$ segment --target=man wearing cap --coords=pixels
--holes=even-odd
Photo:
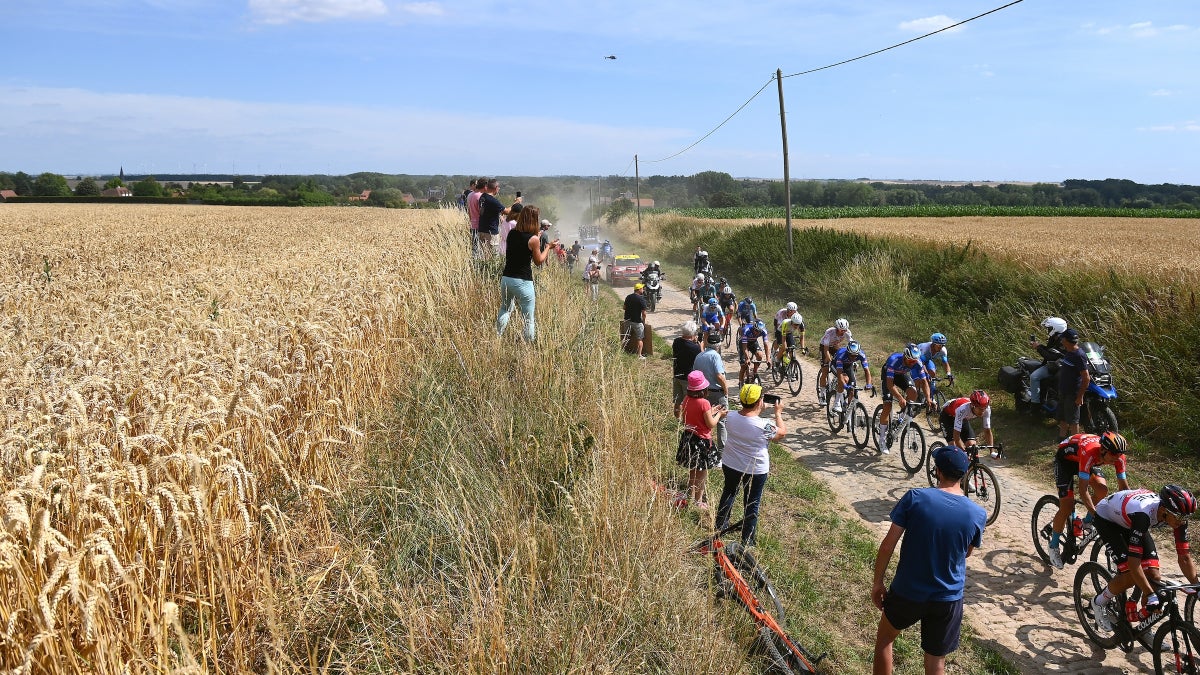
[[[672,342],[672,351],[674,364],[673,371],[673,393],[674,413],[676,417],[680,417],[686,391],[686,379],[694,368],[694,361],[703,349],[697,340],[698,327],[694,321],[688,321],[681,327],[681,335]]]
[[[724,363],[720,353],[721,337],[718,333],[710,333],[705,340],[705,350],[696,356],[693,365],[694,369],[701,371],[709,383],[708,399],[712,405],[727,408],[728,400],[728,388]],[[718,451],[723,451],[727,437],[726,422],[722,420],[718,425],[715,439]]]
[[[891,526],[880,545],[875,564],[871,600],[882,613],[877,631],[873,671],[876,675],[892,673],[894,642],[900,631],[920,622],[925,674],[944,673],[945,656],[959,647],[967,557],[981,545],[987,513],[963,494],[959,482],[969,466],[969,459],[963,450],[954,446],[943,446],[933,454],[937,488],[909,489],[890,513]],[[897,543],[903,537],[898,566],[890,587],[885,588],[884,578]]]
[[[1091,378],[1087,366],[1087,359],[1083,351],[1079,348],[1080,336],[1075,329],[1067,328],[1062,334],[1062,355],[1059,360],[1058,379],[1059,398],[1056,416],[1059,422],[1059,441],[1078,433],[1079,427],[1080,409]]]
[[[643,351],[644,329],[646,310],[647,306],[643,296],[644,284],[639,283],[634,286],[634,291],[627,296],[624,303],[624,318],[627,323],[627,339],[635,343],[638,357],[644,359]]]

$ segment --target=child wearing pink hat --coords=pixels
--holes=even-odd
[[[689,501],[698,508],[708,508],[704,498],[708,470],[721,466],[721,456],[713,440],[713,431],[721,419],[729,413],[724,406],[712,406],[707,397],[710,384],[701,370],[694,370],[687,376],[687,395],[684,400],[682,418],[684,425],[677,450],[676,461],[680,466],[689,469],[689,484],[686,497],[682,495],[676,499],[676,507],[684,507]]]

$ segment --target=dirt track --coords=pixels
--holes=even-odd
[[[1080,628],[1070,593],[1076,566],[1055,570],[1042,562],[1031,547],[1030,522],[1032,506],[1053,486],[1034,486],[1006,467],[1004,460],[989,460],[1002,487],[1002,506],[999,518],[985,533],[983,548],[969,557],[965,615],[977,635],[1025,673],[1053,672],[1107,674],[1153,672],[1149,654],[1138,645],[1130,656],[1115,649],[1107,654],[1092,645]],[[816,404],[814,389],[819,364],[811,359],[803,359],[804,390],[793,398],[784,385],[785,420],[791,432],[783,445],[837,493],[841,501],[882,538],[890,525],[887,514],[907,489],[928,485],[922,476],[908,476],[896,451],[880,456],[872,447],[857,451],[846,430],[833,436]],[[647,320],[669,344],[692,314],[687,292],[665,286],[661,304]],[[734,350],[723,350],[731,388],[736,388],[738,368]],[[825,326],[810,329],[813,345]],[[864,590],[864,609],[874,611]],[[768,316],[779,308],[764,308]],[[1003,439],[1003,429],[998,429],[998,441]],[[936,437],[927,432],[930,443]],[[875,404],[866,405],[869,413]]]

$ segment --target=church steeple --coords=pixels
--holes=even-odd
[[[122,165],[120,168],[119,178],[123,181],[124,178],[123,167]]]

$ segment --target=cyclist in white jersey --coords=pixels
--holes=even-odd
[[[795,334],[799,332],[800,342],[800,348],[804,354],[808,352],[805,343],[805,336],[803,318],[797,311],[797,306],[795,302],[789,302],[786,306],[777,312],[774,319],[776,351],[775,360],[782,363],[787,347],[795,347]]]
[[[818,405],[825,405],[825,392],[827,387],[830,363],[833,357],[841,349],[847,346],[853,340],[848,321],[842,318],[835,320],[835,324],[826,330],[819,343],[821,362],[818,378]]]

